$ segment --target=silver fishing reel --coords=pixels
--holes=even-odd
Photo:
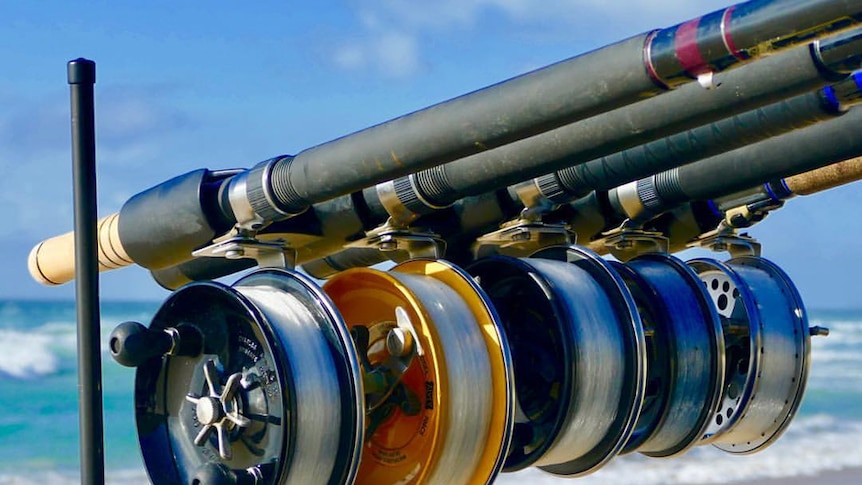
[[[726,351],[726,380],[721,403],[708,428],[703,441],[730,453],[754,453],[772,444],[789,425],[801,402],[809,369],[810,335],[806,313],[797,290],[786,274],[773,263],[760,257],[744,256],[721,263],[708,259],[696,259],[687,263],[699,274],[722,319]]]
[[[500,315],[513,356],[517,405],[514,432],[505,470],[512,471],[532,465],[561,476],[578,476],[594,472],[619,453],[632,433],[641,406],[645,385],[646,365],[643,329],[632,297],[622,280],[605,261],[587,250],[574,247],[562,247],[543,251],[531,258],[494,256],[478,260],[467,268],[490,297]]]
[[[283,270],[268,269],[255,272],[230,287],[212,282],[190,284],[171,295],[158,312],[147,330],[135,323],[122,324],[110,337],[112,353],[128,364],[137,364],[135,387],[136,419],[142,453],[151,481],[162,484],[275,483],[281,484],[350,483],[356,478],[363,439],[365,413],[359,362],[350,336],[337,310],[319,288],[301,275]],[[194,335],[195,348],[190,348],[182,335]],[[168,349],[147,343],[170,342]]]
[[[644,403],[634,431],[623,452],[637,451],[652,457],[669,457],[679,455],[699,443],[718,409],[724,385],[725,359],[724,338],[720,319],[709,296],[697,275],[683,262],[671,255],[656,253],[642,255],[624,264],[618,262],[613,264],[632,293],[645,329],[647,356],[647,382]]]

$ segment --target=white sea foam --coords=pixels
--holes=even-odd
[[[830,335],[826,337],[818,337],[812,338],[811,351],[812,362],[808,388],[812,390],[829,390],[845,392],[849,391],[862,393],[862,322],[846,320],[835,321],[825,320],[819,320],[811,323],[830,328]]]
[[[576,481],[580,485],[627,485],[635,483],[643,485],[674,484],[700,484],[740,482],[756,479],[812,475],[823,471],[862,466],[862,454],[858,453],[858,437],[862,430],[862,422],[843,422],[829,415],[819,415],[796,419],[785,434],[775,444],[763,451],[752,455],[737,456],[729,454],[710,446],[695,448],[682,457],[666,460],[653,459],[636,454],[616,458],[602,470]],[[503,484],[522,484],[526,483],[542,485],[573,483],[569,480],[550,476],[536,469],[529,469],[518,473],[502,475],[496,483]]]
[[[2,346],[0,353],[0,378],[26,379],[53,374],[64,369],[72,369],[76,365],[77,339],[77,328],[75,323],[65,322],[48,322],[25,330],[19,327],[7,328],[0,327],[0,342]],[[100,331],[101,346],[104,361],[107,357],[109,335],[121,319],[113,318],[117,322],[103,320]]]
[[[49,324],[28,331],[5,329],[0,329],[0,340],[3,344],[3,349],[0,353],[0,374],[20,379],[48,375],[53,373],[60,369],[62,359],[74,354],[76,348],[75,331],[74,327],[67,324]]]

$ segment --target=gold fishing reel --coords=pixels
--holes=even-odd
[[[357,348],[366,376],[384,367],[384,373],[398,373],[397,379],[390,379],[390,388],[376,392],[375,403],[369,403],[364,445],[356,484],[403,484],[412,483],[483,484],[492,482],[502,467],[510,437],[513,415],[513,392],[511,356],[495,313],[484,294],[467,274],[445,261],[415,260],[398,265],[388,272],[371,269],[354,269],[338,274],[322,287],[339,309],[357,341]]]

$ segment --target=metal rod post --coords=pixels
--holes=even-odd
[[[74,223],[75,229],[75,264],[78,341],[79,418],[81,479],[82,484],[104,484],[103,417],[101,369],[99,295],[97,257],[96,222],[97,218],[95,152],[94,101],[95,62],[80,58],[68,63],[67,71],[71,97],[71,126],[73,157]]]

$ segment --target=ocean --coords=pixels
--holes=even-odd
[[[829,327],[832,335],[813,339],[811,371],[806,394],[797,418],[778,442],[763,452],[745,456],[730,455],[710,446],[694,448],[683,457],[665,460],[648,458],[637,454],[617,458],[597,473],[574,481],[554,478],[534,469],[500,476],[498,484],[546,484],[563,483],[594,484],[679,484],[722,483],[777,477],[813,475],[821,471],[862,466],[862,450],[858,436],[862,435],[862,311],[810,311],[810,324]],[[79,482],[75,308],[72,302],[0,300],[0,477],[0,485],[70,484]],[[141,484],[147,481],[140,456],[134,424],[133,399],[134,370],[115,364],[105,352],[103,356],[103,384],[105,423],[105,454],[107,482],[114,485]],[[122,321],[134,320],[147,324],[160,303],[103,302],[101,307],[103,347],[111,330]]]

